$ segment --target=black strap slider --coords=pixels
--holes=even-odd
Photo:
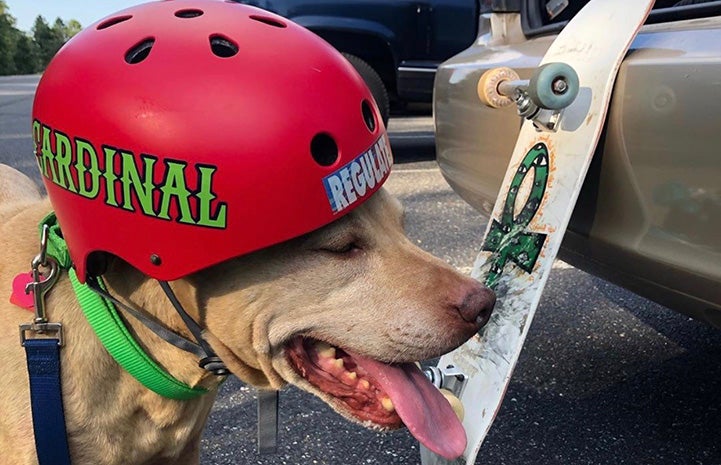
[[[231,374],[230,370],[226,367],[220,358],[216,356],[208,356],[199,360],[199,366],[204,369],[212,373],[217,376],[226,376]]]

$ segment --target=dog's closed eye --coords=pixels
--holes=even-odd
[[[351,255],[362,251],[362,247],[355,241],[347,241],[343,242],[339,242],[338,244],[330,244],[323,247],[319,249],[321,251],[339,255]]]
[[[356,234],[346,231],[327,236],[313,246],[312,249],[319,252],[345,257],[350,257],[364,250],[364,245],[365,241],[361,240]]]

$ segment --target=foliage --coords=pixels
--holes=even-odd
[[[80,31],[82,27],[78,21],[70,20],[67,24],[60,18],[56,18],[52,26],[40,14],[36,19],[30,34],[17,29],[15,19],[10,13],[4,0],[0,0],[0,75],[27,74],[37,73],[45,69],[50,60],[65,42]]]

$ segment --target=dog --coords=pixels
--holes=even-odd
[[[412,244],[404,235],[402,206],[383,188],[351,213],[309,234],[225,262],[171,283],[173,290],[185,308],[203,327],[204,337],[234,375],[260,389],[279,389],[288,382],[315,394],[346,418],[374,428],[389,429],[407,425],[418,439],[433,446],[447,440],[429,437],[441,433],[424,423],[444,421],[449,407],[438,404],[434,389],[410,363],[439,356],[462,344],[488,321],[495,299],[493,292]],[[207,394],[191,400],[169,400],[145,388],[115,362],[97,338],[81,310],[65,272],[45,298],[49,320],[63,323],[65,344],[61,351],[63,401],[72,464],[198,464],[201,434],[222,378],[198,367],[196,357],[168,344],[131,316],[124,319],[134,336],[153,359],[178,379],[191,386],[209,389]],[[7,301],[15,275],[29,271],[31,260],[39,251],[38,223],[53,208],[28,177],[13,169],[0,164],[0,286],[7,294],[0,302],[0,447],[5,465],[36,465],[25,353],[18,340],[18,325],[32,321],[32,313]],[[121,260],[112,259],[104,276],[107,289],[121,301],[134,305],[182,336],[191,337],[184,324],[165,298],[158,284]],[[425,401],[423,410],[403,404]]]

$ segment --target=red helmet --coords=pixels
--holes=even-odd
[[[163,280],[173,280],[225,260],[296,237],[331,222],[355,208],[373,194],[387,178],[392,162],[387,136],[372,95],[351,65],[332,47],[312,33],[286,19],[252,7],[226,1],[176,0],[150,3],[126,9],[81,31],[56,54],[39,83],[33,107],[33,133],[38,164],[81,283],[85,281],[89,254],[99,251],[115,254],[149,276]]]

